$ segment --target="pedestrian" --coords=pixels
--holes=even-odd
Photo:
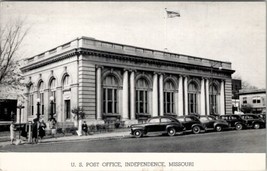
[[[39,123],[38,125],[38,120],[36,117],[33,121],[32,130],[32,136],[33,142],[37,144],[38,142],[38,127]]]
[[[22,125],[21,136],[24,137],[26,140],[28,138],[27,133],[27,125],[25,124]]]
[[[14,145],[15,137],[15,126],[13,121],[10,126],[10,134],[11,144]]]
[[[48,121],[50,121],[49,125],[51,130],[51,136],[54,137],[55,137],[57,126],[57,122],[55,118],[52,118]]]
[[[86,121],[84,121],[84,123],[82,125],[82,130],[85,135],[88,135],[88,127],[86,123]]]
[[[46,134],[45,133],[45,131],[46,125],[44,121],[45,120],[41,120],[40,124],[39,125],[39,133],[40,139],[41,141]]]

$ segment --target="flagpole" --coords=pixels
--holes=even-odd
[[[165,36],[164,47],[164,51],[167,51],[167,16],[168,18],[167,13],[167,8],[165,8]]]

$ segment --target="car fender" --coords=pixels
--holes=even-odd
[[[205,130],[204,126],[200,124],[194,124],[191,126],[191,130],[194,126],[198,126],[203,130]]]
[[[134,127],[130,128],[134,131],[137,130],[141,130],[145,131],[145,127]]]
[[[214,128],[219,125],[220,126],[224,127],[228,127],[229,126],[228,123],[214,123]]]

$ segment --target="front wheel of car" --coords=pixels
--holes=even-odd
[[[173,128],[169,128],[168,131],[167,131],[169,136],[174,136],[176,134],[176,130]]]
[[[218,125],[215,127],[216,132],[217,131],[218,132],[222,131],[222,126]]]
[[[192,132],[195,134],[199,134],[201,130],[199,126],[195,126],[192,128]]]
[[[241,125],[243,124],[237,123],[235,127],[236,130],[242,130],[243,126]]]
[[[134,136],[137,138],[139,138],[143,136],[143,132],[140,130],[135,130],[134,132]]]
[[[253,126],[254,129],[259,129],[260,128],[260,124],[259,123],[255,123]]]

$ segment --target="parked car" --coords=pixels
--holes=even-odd
[[[131,135],[133,135],[138,138],[150,132],[168,133],[169,136],[173,136],[177,133],[175,132],[182,132],[184,129],[184,127],[176,118],[168,116],[161,116],[157,117],[153,117],[147,120],[147,122],[142,124],[135,124],[130,126],[131,130]]]
[[[254,114],[242,114],[244,115],[240,115],[242,119],[244,119],[246,122],[246,127],[248,128],[252,128],[257,129],[265,127],[265,123],[263,119],[258,116]]]
[[[243,119],[242,119],[240,115],[233,115],[229,114],[231,115],[220,115],[220,119],[222,119],[228,122],[229,126],[229,128],[235,128],[237,130],[242,130],[245,126],[246,128],[246,121]]]
[[[176,119],[182,123],[186,130],[186,131],[190,131],[194,133],[195,134],[197,134],[201,132],[201,130],[204,130],[205,132],[205,127],[195,115],[187,115],[183,116],[180,116]]]
[[[214,130],[218,132],[223,131],[221,130],[225,129],[229,128],[229,124],[224,120],[220,119],[216,119],[215,116],[205,115],[201,115],[199,118],[199,119],[204,126],[205,126],[206,130]]]

